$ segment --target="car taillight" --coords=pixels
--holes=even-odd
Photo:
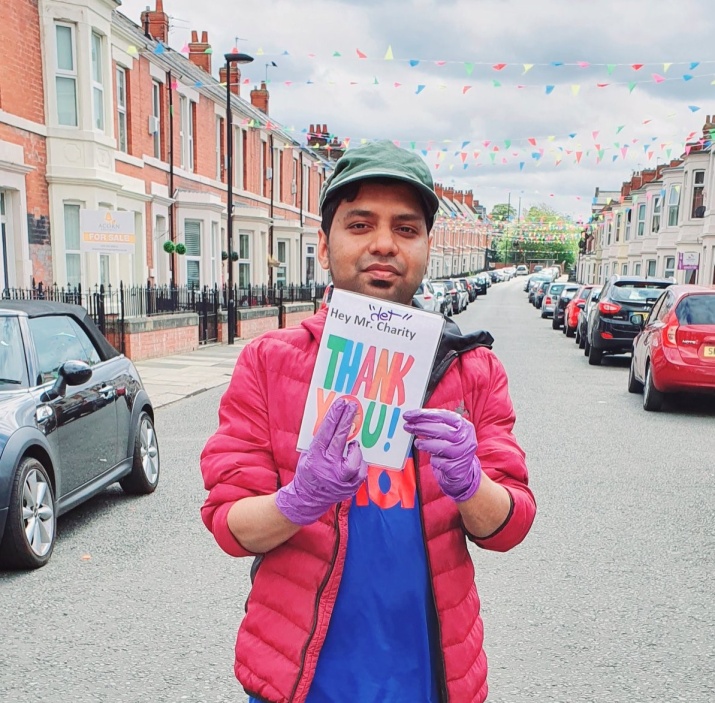
[[[670,324],[665,329],[665,333],[666,331],[664,342],[667,340],[668,345],[673,346],[677,346],[677,333],[679,328],[677,324]]]
[[[551,297],[547,297],[544,303],[548,305],[552,303],[552,301]]]
[[[424,296],[424,300],[430,300],[432,299],[432,295],[428,294],[425,294]]]
[[[609,315],[613,315],[621,311],[621,306],[615,303],[610,302],[606,301],[599,302],[599,311],[603,314]]]

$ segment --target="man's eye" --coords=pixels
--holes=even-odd
[[[402,233],[411,234],[416,234],[416,229],[412,227],[407,226],[403,226],[399,228]]]
[[[350,229],[362,229],[367,227],[368,226],[364,223],[354,223],[350,225],[347,227]]]

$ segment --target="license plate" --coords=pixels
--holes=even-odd
[[[704,357],[709,358],[715,358],[715,346],[705,346],[704,349]]]

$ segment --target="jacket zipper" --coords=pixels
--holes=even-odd
[[[448,703],[449,699],[446,683],[446,665],[442,645],[442,635],[441,624],[436,599],[434,592],[434,579],[431,562],[428,551],[426,534],[425,530],[419,464],[417,460],[415,472],[419,503],[421,529],[430,580],[430,590],[434,611],[434,616],[437,628],[439,652],[439,663],[440,669],[439,673],[440,695],[442,703]],[[415,459],[418,458],[417,450],[415,450]]]
[[[340,527],[339,523],[340,503],[336,504],[336,528],[337,536],[335,545],[331,559],[330,567],[317,592],[313,621],[310,633],[301,653],[301,663],[297,678],[290,696],[290,701],[293,701],[298,687],[302,678],[305,666],[305,659],[307,654],[307,650],[316,632],[320,600],[333,572],[340,544]]]

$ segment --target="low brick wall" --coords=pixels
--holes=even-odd
[[[288,327],[298,325],[302,321],[315,314],[315,306],[313,302],[303,302],[299,303],[285,303],[282,307],[280,312],[281,318],[281,327]]]
[[[256,308],[237,308],[237,320],[236,337],[243,339],[250,339],[271,330],[275,330],[279,328],[279,307],[258,307]]]
[[[126,319],[124,323],[124,347],[125,355],[134,361],[138,361],[197,350],[199,343],[199,316],[195,313],[186,313]],[[108,333],[108,339],[115,347],[119,348],[120,341],[118,331]]]

